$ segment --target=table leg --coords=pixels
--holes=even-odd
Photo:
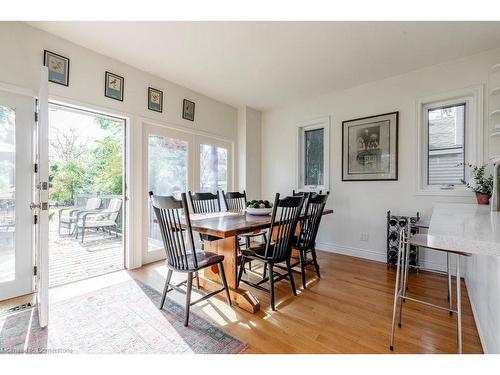
[[[460,255],[457,254],[456,267],[456,284],[457,292],[456,290],[457,297],[456,295],[457,301],[457,329],[458,353],[462,355],[462,333],[461,310],[461,287],[460,264]]]
[[[220,254],[224,256],[223,264],[226,275],[227,282],[230,290],[231,301],[237,306],[248,312],[255,313],[260,310],[260,302],[254,297],[250,291],[245,290],[236,287],[237,281],[238,253],[237,255],[237,237],[230,237],[214,241],[204,241],[204,251]],[[200,274],[200,283],[201,287],[210,290],[220,289],[222,283],[219,275],[219,271],[217,266],[205,268]]]

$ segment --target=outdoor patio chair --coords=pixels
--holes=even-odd
[[[87,199],[85,207],[72,207],[59,209],[59,225],[58,232],[61,236],[61,228],[68,228],[68,234],[73,234],[72,227],[78,220],[79,214],[87,212],[95,212],[100,209],[101,203],[101,198],[96,197]],[[63,216],[63,213],[68,211],[68,216]]]
[[[107,209],[102,210],[98,212],[89,212],[81,214],[76,224],[76,239],[81,232],[81,242],[84,243],[85,229],[93,229],[97,230],[102,229],[104,233],[107,229],[111,235],[112,227],[115,231],[116,237],[118,237],[117,219],[122,206],[122,200],[118,198],[112,198],[110,201]]]

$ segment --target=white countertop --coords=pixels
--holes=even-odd
[[[489,205],[466,204],[440,203],[435,205],[431,219],[428,234],[429,243],[439,248],[444,248],[469,254],[500,256],[500,212],[491,212]]]

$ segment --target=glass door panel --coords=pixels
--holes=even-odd
[[[144,179],[145,185],[145,195],[147,199],[146,208],[146,218],[144,227],[147,231],[147,244],[143,253],[143,263],[147,263],[164,257],[163,246],[158,226],[154,221],[154,212],[149,201],[147,192],[151,191],[158,195],[173,196],[179,200],[182,193],[190,189],[192,177],[191,159],[192,135],[172,130],[159,126],[145,125],[143,136],[144,154],[144,161],[148,164],[143,167],[147,175]]]
[[[32,236],[32,218],[30,209],[32,168],[31,159],[31,132],[34,122],[34,99],[0,91],[0,300],[2,300],[33,292],[33,252],[31,240]]]

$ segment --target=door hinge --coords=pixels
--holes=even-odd
[[[38,121],[39,116],[37,110],[34,114],[35,123],[39,122]]]
[[[37,266],[34,266],[33,272],[34,276],[37,276]]]
[[[36,162],[34,165],[34,173],[38,173],[38,165]]]
[[[34,215],[34,223],[35,225],[38,224],[38,215]]]

